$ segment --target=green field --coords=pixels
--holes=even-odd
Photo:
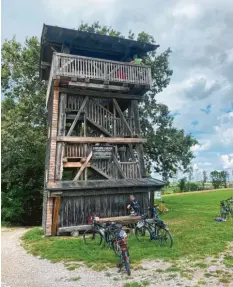
[[[233,196],[233,190],[220,190],[222,191],[194,194],[187,194],[176,196],[168,196],[164,197],[165,203],[169,208],[169,212],[161,216],[168,225],[173,236],[174,242],[173,248],[162,248],[156,245],[155,241],[149,242],[145,245],[137,241],[133,234],[129,236],[129,245],[132,262],[138,262],[143,259],[163,259],[167,260],[181,258],[187,256],[197,259],[202,258],[209,255],[214,256],[223,251],[227,242],[233,241],[233,218],[228,219],[226,222],[215,222],[215,217],[219,216],[219,204],[220,200]],[[77,238],[65,237],[52,237],[48,238],[42,237],[42,230],[39,228],[33,228],[24,235],[23,240],[24,247],[31,253],[48,259],[54,262],[61,261],[81,261],[90,266],[94,264],[102,263],[115,264],[117,260],[112,251],[107,249],[103,249],[100,247],[89,248],[84,243],[81,237]]]

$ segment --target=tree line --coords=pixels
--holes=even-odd
[[[189,172],[189,178],[185,177],[181,178],[178,182],[179,191],[181,192],[194,191],[205,189],[207,189],[206,184],[208,182],[208,178],[212,186],[208,186],[208,189],[214,188],[215,189],[222,188],[226,188],[228,187],[227,183],[229,180],[229,172],[227,171],[220,171],[214,170],[209,173],[209,177],[207,171],[202,171],[202,179],[198,182],[193,182],[191,181],[192,177]]]

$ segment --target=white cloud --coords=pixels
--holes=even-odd
[[[193,170],[198,170],[199,168],[198,164],[195,163],[193,166]]]
[[[225,147],[232,146],[233,146],[233,127],[225,127],[224,125],[222,126],[216,126],[215,128],[216,132],[216,136],[218,139],[222,144],[222,146],[227,146]]]
[[[187,3],[187,1],[182,2],[178,3],[174,9],[173,14],[176,17],[181,17],[194,18],[199,14],[200,10],[198,6],[196,4],[192,3]]]
[[[233,168],[233,153],[229,154],[223,155],[222,154],[221,159],[223,166],[224,169],[228,169]]]
[[[199,162],[198,164],[202,166],[211,166],[213,164],[209,162]]]
[[[202,144],[198,144],[194,145],[191,149],[193,152],[198,151],[205,151],[209,149],[211,145],[211,142],[207,140],[208,141],[206,141]]]

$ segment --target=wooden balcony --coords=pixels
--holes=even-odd
[[[48,85],[47,98],[48,98],[53,80],[56,79],[64,80],[64,83],[74,87],[93,89],[97,89],[97,88],[109,91],[113,90],[125,93],[139,93],[137,92],[143,93],[151,88],[152,82],[151,73],[151,69],[149,66],[132,64],[124,62],[119,62],[73,55],[58,53],[54,53],[53,56]]]

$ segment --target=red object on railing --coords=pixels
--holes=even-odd
[[[116,72],[116,77],[120,79],[126,79],[126,74],[123,72]]]

